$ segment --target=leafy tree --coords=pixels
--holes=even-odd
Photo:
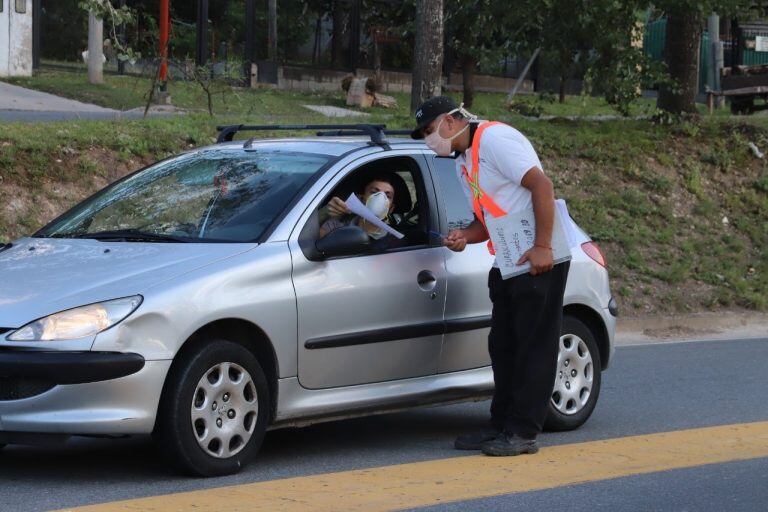
[[[463,101],[466,107],[471,107],[474,99],[474,77],[478,66],[486,66],[496,63],[508,55],[512,47],[522,48],[520,40],[530,40],[531,36],[536,37],[536,28],[540,19],[540,12],[535,7],[539,3],[528,0],[516,3],[513,9],[506,3],[495,0],[446,0],[445,10],[446,38],[448,49],[452,52],[462,69]]]

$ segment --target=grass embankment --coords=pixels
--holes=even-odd
[[[765,161],[754,157],[747,146],[751,141],[764,150],[768,149],[768,123],[759,118],[706,120],[674,127],[655,125],[645,121],[580,122],[564,121],[533,121],[503,113],[493,95],[481,95],[474,110],[515,125],[532,139],[560,196],[567,198],[573,217],[601,244],[607,256],[613,280],[612,285],[625,313],[664,313],[738,307],[768,310],[768,172]],[[38,124],[6,124],[0,132],[0,242],[28,234],[82,198],[124,174],[171,153],[213,142],[215,124],[229,122],[263,122],[275,118],[251,113],[212,118],[205,114],[127,122],[88,121]],[[341,95],[284,94],[271,91],[248,92],[250,102],[274,103],[281,122],[329,122],[297,105],[315,103],[324,98],[332,104],[342,104]],[[397,111],[374,110],[371,122],[385,122],[393,128],[410,126],[405,106]]]

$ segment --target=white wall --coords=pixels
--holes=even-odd
[[[0,13],[0,76],[7,76],[9,72],[9,64],[8,60],[9,56],[9,3],[15,0],[0,0],[0,6],[2,6]]]
[[[0,0],[3,4],[3,11],[0,15],[0,76],[32,76],[32,50],[33,44],[32,29],[33,23],[32,0]],[[16,8],[19,1],[25,8],[25,12],[19,14]]]

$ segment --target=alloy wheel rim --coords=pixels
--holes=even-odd
[[[222,362],[211,367],[202,376],[196,386],[191,405],[191,420],[193,433],[198,444],[208,456],[224,459],[239,453],[248,443],[254,432],[258,416],[258,399],[255,385],[251,376],[244,368],[234,362]]]
[[[594,379],[594,368],[592,356],[585,341],[577,335],[571,334],[566,334],[560,337],[557,369],[551,401],[556,410],[565,415],[573,415],[582,410],[587,404],[591,395]]]

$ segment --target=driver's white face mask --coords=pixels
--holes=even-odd
[[[475,117],[465,110],[462,104],[457,108],[448,112],[442,117],[435,130],[425,137],[425,144],[439,156],[445,157],[450,156],[453,151],[452,148],[452,141],[469,128],[469,123],[461,130],[449,138],[445,138],[440,135],[440,128],[446,117],[458,112],[462,113],[467,119],[472,119]]]
[[[373,212],[374,215],[383,220],[388,216],[390,207],[390,202],[385,192],[380,191],[370,195],[366,201],[366,207]],[[377,239],[381,238],[386,235],[386,231],[381,229],[368,233],[372,238]]]
[[[385,192],[380,191],[370,195],[366,202],[366,207],[374,213],[378,218],[382,219],[386,218],[389,212],[390,204],[389,200]]]

